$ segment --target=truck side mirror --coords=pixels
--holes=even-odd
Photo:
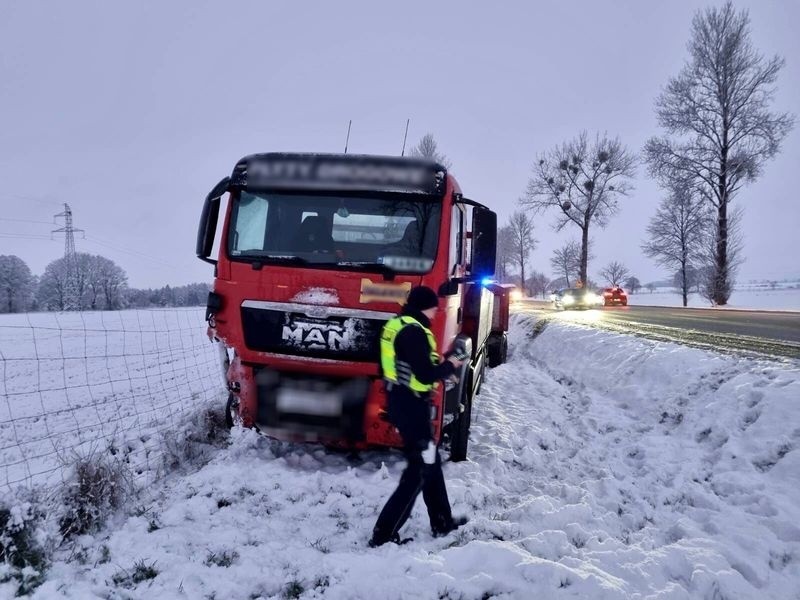
[[[445,297],[454,295],[458,293],[460,280],[455,278],[454,279],[450,279],[441,284],[438,289],[438,297]]]
[[[217,184],[206,197],[199,224],[196,245],[196,254],[201,260],[216,265],[217,261],[209,258],[212,250],[219,216],[221,197],[228,189],[230,178],[226,177]]]
[[[496,213],[486,208],[474,206],[472,216],[472,239],[471,278],[477,280],[494,277],[496,261],[497,219]]]

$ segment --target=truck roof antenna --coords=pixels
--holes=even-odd
[[[407,136],[410,120],[411,119],[407,119],[407,123],[406,125],[405,132],[402,149],[401,153],[401,157],[405,156],[404,155],[405,148],[406,144]]]
[[[348,149],[349,139],[351,126],[352,124],[352,120],[349,120],[346,142],[344,150],[344,154],[346,154]]]

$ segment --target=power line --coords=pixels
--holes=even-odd
[[[20,201],[32,202],[40,204],[51,207],[57,205],[62,204],[53,200],[18,194],[3,194],[0,198],[12,200],[16,201]]]
[[[24,219],[20,219],[8,218],[0,217],[0,221],[18,222],[27,223],[40,224],[44,224],[50,226],[54,224],[53,222],[47,222],[35,220]]]
[[[157,263],[177,269],[182,268],[177,265],[163,261],[162,259],[134,250],[127,249],[92,237],[85,237],[86,241],[102,246],[107,247],[120,252],[136,256],[140,258],[144,258]]]
[[[8,233],[10,232],[0,232],[0,237],[6,238],[29,239],[38,239],[51,240],[53,239],[49,236],[38,234]]]

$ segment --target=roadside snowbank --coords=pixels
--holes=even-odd
[[[230,446],[201,470],[154,490],[150,509],[113,530],[83,538],[82,562],[56,562],[36,598],[436,598],[632,598],[783,599],[796,597],[800,584],[800,451],[800,373],[796,365],[737,358],[553,322],[532,338],[534,318],[516,315],[510,335],[510,362],[490,371],[474,411],[469,461],[444,466],[455,513],[472,517],[467,526],[445,538],[432,539],[421,500],[403,533],[416,539],[407,545],[369,549],[366,544],[379,509],[394,487],[404,464],[396,452],[367,452],[354,462],[314,446],[277,443],[247,431],[234,431]],[[137,564],[154,566],[157,576],[132,583]]]

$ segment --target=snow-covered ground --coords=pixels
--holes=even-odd
[[[761,287],[744,287],[735,289],[726,308],[800,311],[800,288],[772,289]],[[634,294],[629,294],[629,305],[682,306],[682,295],[670,288],[658,288],[652,293],[644,289]],[[695,292],[688,297],[688,307],[710,307],[710,302]]]
[[[727,356],[560,323],[550,323],[534,339],[534,317],[516,315],[511,331],[510,362],[490,371],[475,406],[469,461],[444,465],[454,512],[470,516],[470,523],[446,538],[432,538],[421,499],[402,534],[415,538],[410,544],[371,549],[366,546],[378,511],[396,484],[404,464],[397,452],[366,452],[356,462],[313,445],[277,443],[248,431],[234,430],[230,445],[194,473],[169,480],[140,500],[148,508],[95,535],[83,537],[71,561],[57,560],[35,598],[283,598],[480,599],[484,598],[735,599],[796,599],[800,597],[800,395],[799,365]],[[157,576],[134,583],[136,573]]]

